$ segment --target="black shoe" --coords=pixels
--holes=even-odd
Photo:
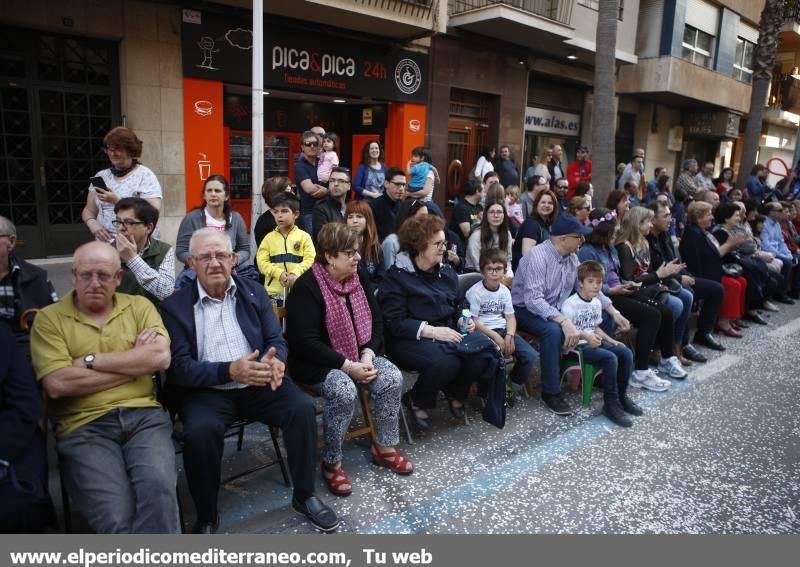
[[[788,293],[789,298],[793,299],[794,300],[800,300],[800,291],[792,291]],[[794,304],[794,301],[791,303]]]
[[[218,522],[219,518],[217,516],[217,522],[210,522],[198,520],[194,524],[191,531],[192,534],[204,534],[208,535],[215,534],[218,528]]]
[[[768,325],[768,322],[758,314],[748,314],[746,313],[743,318],[749,321],[756,323],[760,325]]]
[[[631,398],[626,395],[619,401],[622,407],[625,412],[631,415],[638,416],[642,416],[644,412],[640,406],[634,402]]]
[[[463,405],[459,406],[454,405],[455,400],[448,399],[448,405],[451,415],[457,419],[463,419],[465,415],[465,409]]]
[[[326,533],[334,531],[339,527],[340,521],[334,511],[317,497],[312,495],[302,503],[298,502],[293,496],[292,503],[292,508],[297,512],[305,516],[314,527],[321,531]]]
[[[416,412],[421,409],[415,406],[410,396],[410,392],[406,392],[402,397],[402,402],[408,410],[415,424],[419,431],[424,432],[429,429],[429,424],[427,420],[418,416]]]
[[[790,296],[785,293],[780,293],[780,294],[775,295],[774,300],[780,303],[791,305],[795,304],[795,302]]]
[[[703,363],[707,362],[707,358],[696,349],[691,343],[682,348],[682,356],[691,361],[699,363]],[[696,337],[694,342],[697,342]]]
[[[693,343],[717,351],[724,351],[727,349],[709,333],[696,333],[694,336]],[[684,349],[684,357],[687,351],[693,345],[687,345]],[[696,351],[697,351],[693,348],[691,349]]]
[[[625,414],[623,407],[617,400],[604,403],[602,413],[610,420],[617,425],[623,427],[630,427],[633,425],[633,421]]]
[[[544,402],[552,412],[558,415],[568,416],[574,413],[573,409],[569,406],[560,394],[550,394],[542,393],[542,399]]]

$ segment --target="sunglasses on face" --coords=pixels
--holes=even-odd
[[[307,147],[318,147],[319,145],[319,143],[315,141],[311,142],[304,142],[303,145]]]

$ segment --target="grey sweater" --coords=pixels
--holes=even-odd
[[[185,264],[189,255],[189,245],[192,234],[197,230],[206,227],[204,207],[190,211],[182,221],[178,230],[175,252],[177,259]],[[244,264],[251,257],[250,242],[245,222],[239,213],[232,211],[230,227],[225,232],[230,238],[233,249],[238,255],[238,265]]]

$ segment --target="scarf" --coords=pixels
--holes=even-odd
[[[372,314],[364,291],[357,274],[353,274],[342,282],[335,281],[325,268],[320,263],[316,262],[312,266],[312,272],[321,290],[325,306],[325,321],[332,348],[351,361],[359,361],[359,346],[368,343],[372,337]],[[352,308],[352,318],[346,304],[349,297]]]
[[[112,164],[109,168],[111,173],[116,177],[123,177],[129,173],[137,166],[139,162],[134,158],[130,167],[124,168],[117,168]]]

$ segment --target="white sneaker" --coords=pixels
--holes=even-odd
[[[652,370],[648,369],[646,370],[635,370],[632,374],[629,385],[637,388],[641,388],[656,392],[661,392],[669,390],[671,387],[671,383],[658,377]]]
[[[684,370],[676,356],[673,356],[666,359],[662,359],[657,368],[658,372],[670,378],[677,379],[685,379],[689,374]]]

